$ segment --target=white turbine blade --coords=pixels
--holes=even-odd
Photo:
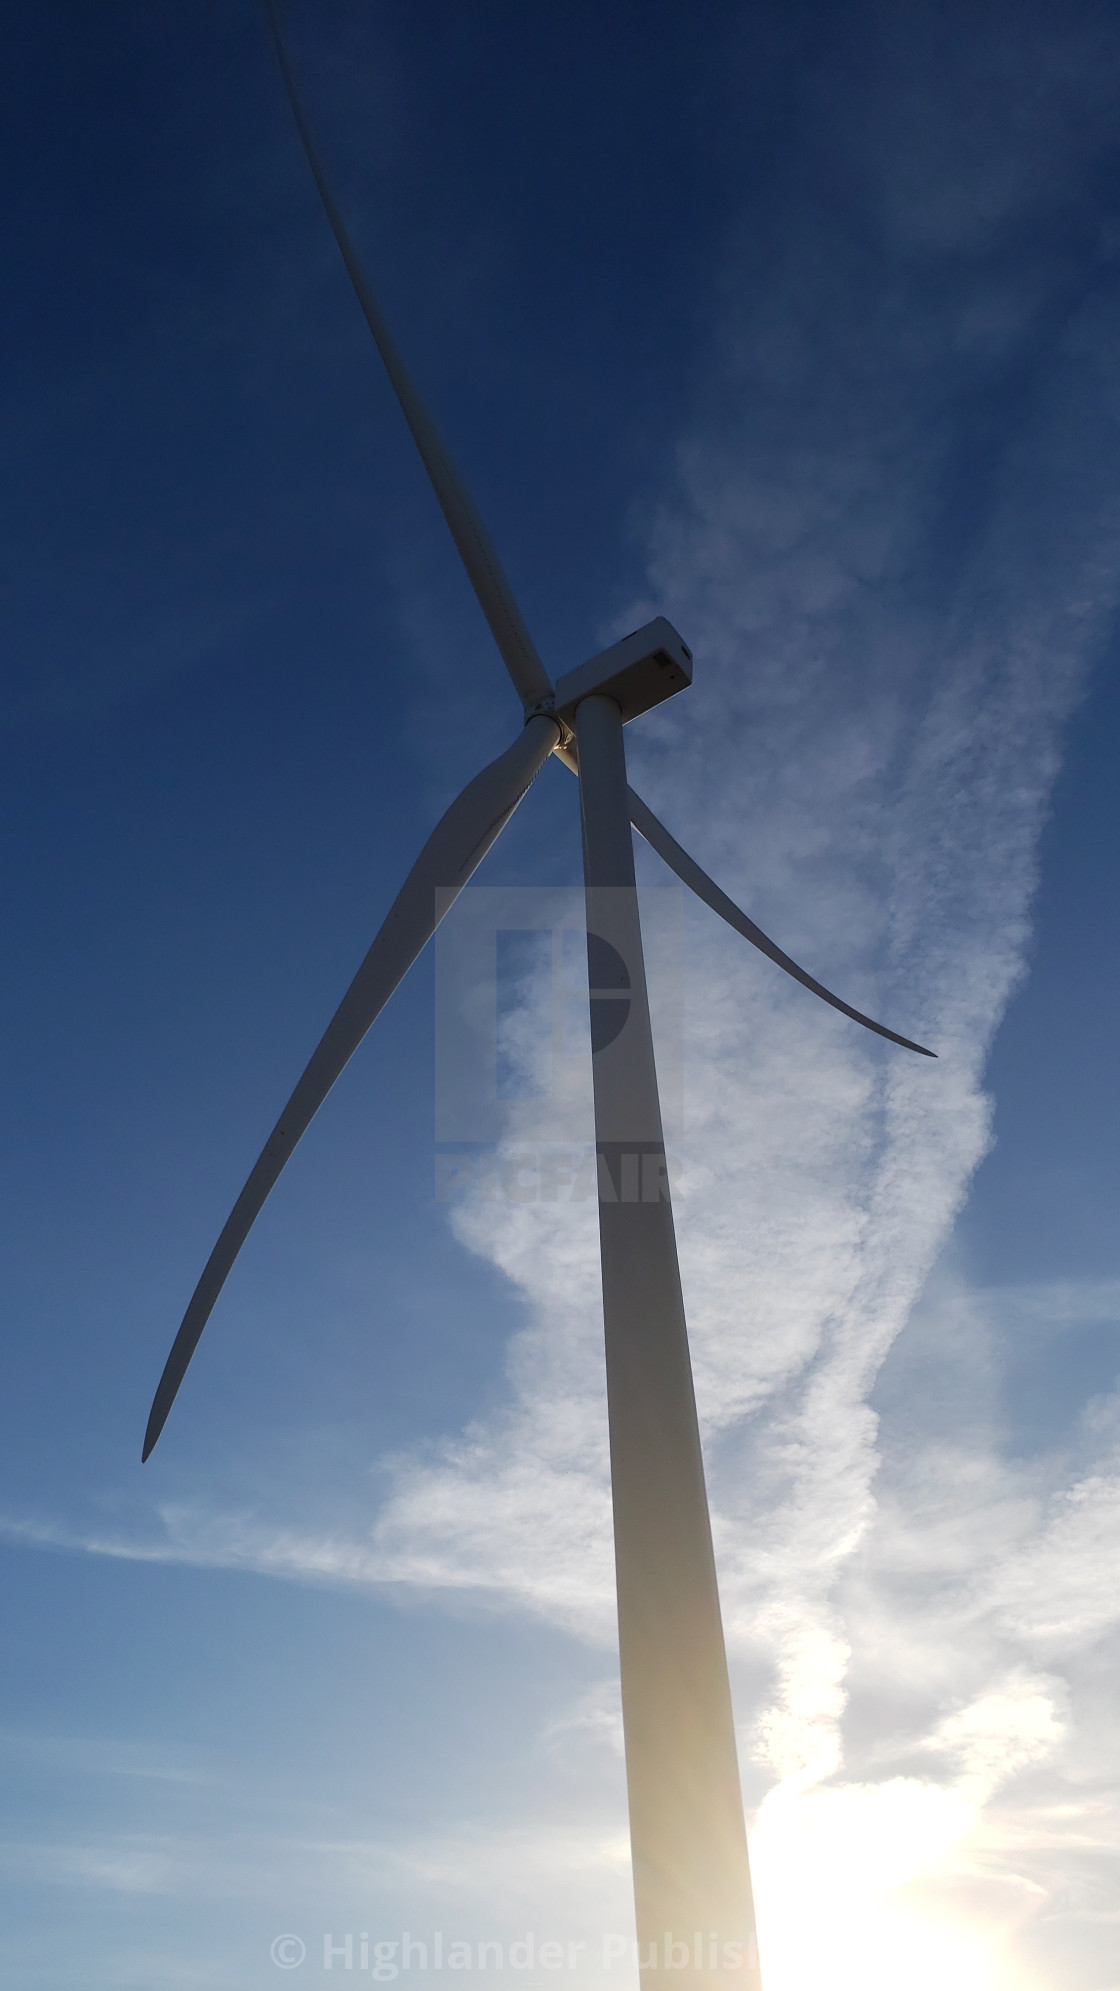
[[[609,698],[589,696],[576,709],[585,862],[600,1234],[623,1713],[638,1938],[643,1991],[656,1991],[659,1945],[673,1941],[679,1991],[700,1991],[735,1980],[743,1991],[758,1991],[753,1905],[730,1693],[685,1319],[664,1151],[634,876],[620,710]]]
[[[644,838],[688,887],[738,932],[799,983],[840,1012],[881,1037],[926,1057],[937,1057],[936,1053],[882,1025],[845,1002],[813,978],[775,944],[714,882],[676,841],[631,787],[628,791],[630,820]]]
[[[882,1025],[843,1001],[812,977],[786,954],[727,896],[679,844],[631,787],[627,788],[630,821],[648,843],[691,890],[733,928],[803,986],[843,1014],[882,1037],[919,1054],[936,1059],[936,1053]],[[558,744],[553,753],[578,777],[578,761],[570,749]]]
[[[437,429],[401,359],[364,274],[325,175],[301,101],[283,38],[278,6],[269,0],[268,13],[280,67],[298,132],[328,220],[356,294],[474,590],[515,687],[528,711],[551,697],[553,687],[525,625],[508,580],[481,519],[453,465]]]
[[[146,1460],[159,1436],[196,1345],[242,1244],[300,1137],[365,1034],[435,930],[436,925],[486,854],[549,754],[560,733],[556,721],[541,715],[530,720],[513,746],[480,773],[449,808],[423,848],[249,1176],[199,1280],[170,1353],[152,1405],[142,1455]]]

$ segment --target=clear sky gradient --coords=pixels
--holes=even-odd
[[[629,729],[634,784],[697,858],[809,972],[941,1055],[913,1060],[814,1002],[641,858],[665,1063],[683,1026],[678,1221],[735,1691],[767,1991],[1116,1991],[1120,1981],[1120,1410],[1117,1077],[1120,476],[1120,17],[1085,0],[976,5],[290,0],[290,40],[337,192],[386,313],[490,527],[553,674],[661,612],[695,651],[694,689]],[[435,1039],[462,1020],[428,956],[415,967],[308,1133],[229,1281],[154,1457],[138,1463],[150,1397],[193,1284],[250,1165],[422,841],[449,800],[516,732],[518,710],[354,303],[292,130],[263,16],[252,0],[12,1],[3,19],[4,503],[2,624],[4,1390],[0,1393],[0,1975],[28,1991],[244,1991],[324,1980],[324,1939],[382,1942],[468,1943],[472,1982],[628,1986],[637,1976],[602,1937],[632,1934],[616,1687],[594,1211],[588,1202],[436,1197]],[[550,763],[478,877],[473,919],[509,887],[507,927],[541,931],[580,876],[576,785]],[[499,992],[506,1064],[532,1060],[540,987],[513,974]],[[528,1933],[586,1947],[519,1973],[508,1946]],[[578,1058],[557,1139],[582,1138]],[[507,1098],[497,1155],[517,1150],[520,1104]]]

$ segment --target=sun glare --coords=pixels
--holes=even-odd
[[[958,1792],[900,1777],[876,1787],[860,1785],[803,1792],[782,1785],[764,1803],[751,1841],[759,1917],[760,1946],[767,1991],[888,1991],[945,1991],[1018,1991],[999,1952],[998,1933],[923,1900],[922,1882],[935,1885],[944,1875],[951,1853],[976,1823],[976,1809]]]

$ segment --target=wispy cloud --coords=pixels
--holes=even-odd
[[[162,1746],[139,1743],[126,1738],[47,1734],[31,1731],[0,1731],[0,1756],[33,1764],[40,1773],[76,1773],[97,1777],[139,1779],[200,1786],[212,1781],[212,1772],[197,1760],[188,1760],[185,1752],[176,1753]]]

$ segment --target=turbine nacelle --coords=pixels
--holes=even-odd
[[[667,618],[658,617],[558,679],[553,699],[531,706],[529,712],[549,712],[561,722],[567,732],[573,732],[575,709],[584,698],[594,695],[610,697],[619,707],[625,724],[692,684],[692,653]]]

